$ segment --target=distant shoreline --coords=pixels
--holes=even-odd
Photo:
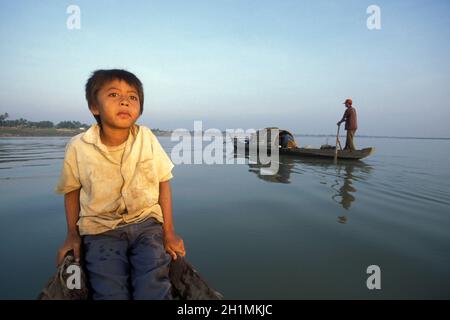
[[[360,135],[356,135],[356,137],[361,138],[368,138],[387,139],[391,139],[422,140],[450,140],[450,137],[419,137],[397,136],[378,136]],[[336,137],[336,135],[328,134],[294,134],[294,136],[303,137],[322,137],[331,138]],[[338,136],[341,137],[346,137],[346,135],[342,135],[342,134]]]
[[[86,131],[87,129],[84,130],[80,129],[68,129],[46,128],[28,128],[6,127],[0,127],[0,138],[15,137],[70,137]],[[423,137],[379,136],[357,135],[358,138],[369,138],[388,139],[431,140],[450,140],[450,137]],[[295,134],[294,132],[294,136],[301,137],[315,137],[334,138],[337,136],[330,134]],[[156,129],[152,129],[153,133],[158,136],[171,136],[172,131],[162,130]],[[345,135],[340,135],[340,137],[345,137]]]
[[[0,127],[0,138],[15,137],[71,137],[86,131],[87,129],[84,130],[80,129],[68,129],[46,128],[28,128],[6,127]],[[167,131],[155,129],[156,130],[152,130],[155,135],[160,136],[170,136],[172,131]]]

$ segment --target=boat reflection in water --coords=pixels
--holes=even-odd
[[[332,194],[331,199],[340,205],[346,211],[350,210],[351,206],[356,200],[357,189],[354,184],[355,181],[366,181],[374,168],[362,161],[340,160],[335,164],[331,159],[311,158],[299,158],[287,155],[279,155],[279,170],[272,175],[267,175],[268,165],[263,165],[259,163],[248,161],[249,171],[255,174],[260,179],[272,183],[277,183],[288,184],[292,183],[296,175],[308,175],[315,179],[319,180],[320,184],[329,186],[332,190]],[[347,213],[338,217],[337,222],[344,224],[348,221]],[[262,167],[265,171],[265,175],[260,174]],[[235,157],[242,157],[242,155],[235,155]],[[295,179],[293,183],[299,183]]]

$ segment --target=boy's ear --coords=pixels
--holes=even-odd
[[[98,107],[97,106],[93,104],[94,105],[90,105],[89,108],[93,115],[99,115]]]

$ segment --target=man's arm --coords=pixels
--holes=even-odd
[[[65,256],[68,251],[73,250],[74,252],[75,261],[79,261],[80,257],[81,238],[80,238],[78,230],[77,223],[79,216],[80,207],[79,200],[80,189],[78,189],[65,194],[64,197],[65,209],[67,225],[67,234],[66,239],[64,243],[58,252],[56,265],[59,265],[63,260]]]
[[[173,221],[172,208],[172,200],[170,183],[169,181],[165,181],[159,183],[159,203],[161,207],[164,221],[163,225],[164,241],[164,245],[167,252],[171,255],[174,260],[177,258],[177,254],[178,252],[181,256],[185,256],[184,244],[182,239],[176,235]]]
[[[347,120],[347,110],[345,110],[345,111],[342,118],[337,124],[338,125],[339,125]]]

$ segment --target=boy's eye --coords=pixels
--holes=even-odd
[[[136,101],[139,99],[135,96],[130,96],[131,99],[135,101]]]
[[[111,93],[107,96],[113,97],[117,97],[119,95],[116,93]]]

